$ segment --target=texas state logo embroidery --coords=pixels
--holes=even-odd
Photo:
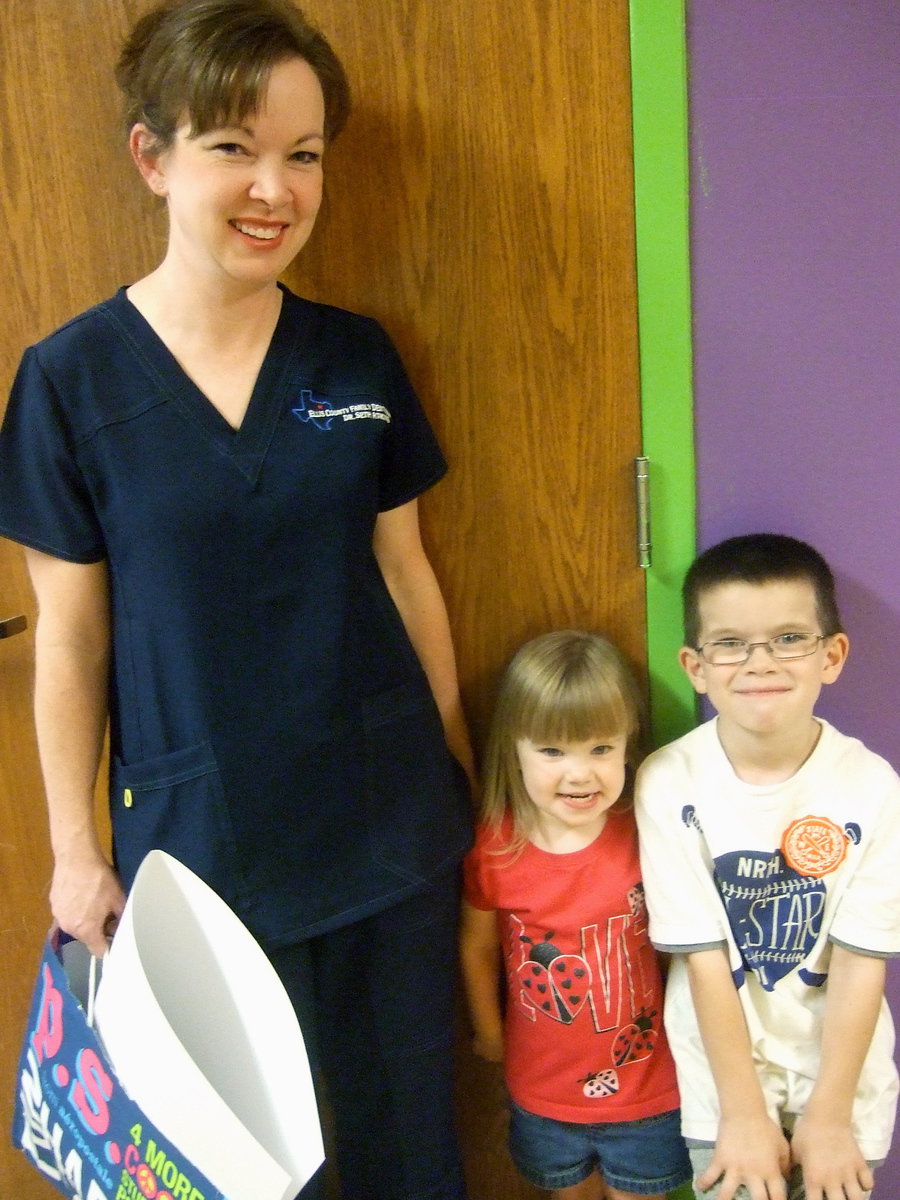
[[[330,401],[320,398],[314,398],[312,391],[308,389],[301,389],[299,405],[290,411],[301,421],[322,430],[330,430],[334,415],[334,407]]]
[[[301,389],[299,404],[291,409],[292,414],[302,422],[324,431],[331,430],[333,423],[337,420],[344,422],[363,420],[375,420],[390,424],[391,420],[391,413],[384,405],[374,402],[357,402],[337,407],[330,400],[315,396],[311,389]]]

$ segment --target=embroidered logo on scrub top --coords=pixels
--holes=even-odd
[[[311,389],[302,389],[300,395],[300,402],[299,407],[292,408],[292,413],[302,421],[320,429],[326,430],[331,428],[334,411],[333,405],[328,400],[314,398]]]
[[[391,417],[389,410],[382,404],[371,402],[359,402],[336,408],[331,401],[321,397],[315,397],[311,389],[301,389],[299,406],[291,409],[292,413],[301,421],[321,430],[331,430],[334,421],[339,419],[344,422],[369,419],[390,423]]]

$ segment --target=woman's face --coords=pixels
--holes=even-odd
[[[194,276],[258,286],[273,282],[301,249],[311,234],[322,198],[324,138],[324,103],[321,87],[311,67],[299,57],[275,65],[258,110],[235,125],[224,125],[191,138],[188,124],[179,128],[171,148],[155,155],[142,149],[147,140],[138,125],[132,133],[132,151],[151,189],[166,199],[170,225],[167,261]]]

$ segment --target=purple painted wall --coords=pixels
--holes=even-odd
[[[691,142],[695,397],[699,546],[736,533],[766,528],[803,537],[823,551],[834,569],[853,650],[841,680],[822,695],[821,714],[900,766],[900,725],[896,693],[900,655],[900,360],[900,135],[900,4],[895,0],[688,0],[688,32]],[[877,1182],[876,1200],[900,1200],[900,1134]],[[900,967],[893,963],[888,993],[900,1025]]]

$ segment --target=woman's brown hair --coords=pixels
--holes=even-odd
[[[318,78],[325,99],[325,142],[333,140],[344,126],[350,109],[350,90],[343,67],[324,35],[288,0],[171,0],[154,8],[136,22],[123,48],[115,70],[115,79],[124,95],[124,121],[127,131],[140,122],[147,127],[157,152],[170,148],[178,128],[189,122],[191,137],[223,124],[238,121],[258,109],[274,65],[297,56],[307,62]]]

